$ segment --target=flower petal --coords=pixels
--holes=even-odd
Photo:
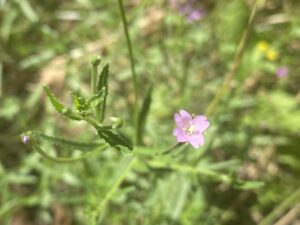
[[[191,120],[192,122],[192,116],[187,112],[183,110],[180,110],[179,113],[175,113],[174,115],[174,119],[177,127],[181,128],[185,128],[190,122]]]
[[[190,119],[191,121],[192,117],[187,111],[181,109],[179,112],[180,116],[186,118]]]
[[[201,132],[201,133],[205,131],[209,126],[209,123],[206,117],[202,115],[198,115],[200,116],[196,116],[193,120],[197,130]]]
[[[204,136],[201,134],[197,135],[194,135],[190,137],[189,142],[194,148],[200,148],[198,147],[204,144]]]
[[[191,137],[187,135],[183,132],[182,132],[180,133],[176,136],[177,143],[178,142],[188,142],[190,138]]]
[[[173,135],[175,136],[179,135],[183,132],[182,129],[181,129],[177,127],[173,130]]]

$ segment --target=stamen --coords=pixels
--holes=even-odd
[[[194,124],[190,124],[190,126],[186,128],[183,129],[183,130],[186,134],[190,136],[193,135],[196,130],[196,126]]]

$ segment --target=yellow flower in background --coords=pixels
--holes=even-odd
[[[265,57],[270,61],[276,61],[279,57],[279,53],[275,50],[271,48],[269,43],[266,41],[261,41],[257,43],[257,49],[261,52],[262,52]]]
[[[269,47],[269,43],[266,41],[260,41],[257,45],[257,47],[260,51],[265,53],[268,49]]]
[[[279,56],[278,52],[272,49],[268,50],[265,54],[266,58],[271,61],[276,61],[279,57]]]

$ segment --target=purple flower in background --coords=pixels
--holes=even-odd
[[[204,15],[204,11],[203,9],[196,6],[196,0],[170,0],[171,3],[174,8],[190,22],[196,21],[202,19]]]
[[[277,77],[282,78],[287,76],[289,71],[287,67],[279,67],[276,72]]]
[[[206,117],[202,115],[200,115],[193,117],[187,112],[184,110],[180,110],[179,112],[174,114],[175,124],[176,122],[176,127],[173,131],[173,134],[176,138],[177,142],[187,142],[191,144],[194,148],[198,148],[200,146],[204,144],[204,138],[203,133],[209,126],[209,122],[208,122]]]
[[[22,135],[22,141],[25,145],[26,144],[28,143],[30,139],[28,135]]]

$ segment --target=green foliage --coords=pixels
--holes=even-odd
[[[100,74],[97,84],[97,93],[101,93],[104,89],[103,100],[99,105],[99,120],[102,121],[104,120],[105,116],[106,105],[106,101],[108,93],[108,87],[109,69],[109,64],[106,64],[103,68],[101,73]]]
[[[82,116],[76,113],[71,109],[65,106],[56,99],[56,98],[49,88],[45,86],[44,89],[50,101],[56,110],[64,116],[73,120],[82,120],[83,118]],[[77,106],[77,101],[75,101],[75,105]]]
[[[152,99],[152,93],[153,87],[150,87],[147,92],[145,97],[139,114],[138,123],[139,126],[137,127],[138,133],[138,144],[141,144],[142,140],[141,140],[143,136],[145,128],[146,122],[147,117],[150,110],[150,107]]]

